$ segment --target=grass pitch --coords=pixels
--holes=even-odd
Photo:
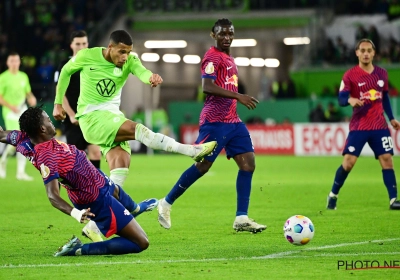
[[[82,225],[52,207],[47,199],[44,187],[38,171],[28,164],[27,172],[35,177],[35,182],[21,182],[14,179],[16,160],[10,159],[8,166],[8,178],[0,181],[0,227],[2,235],[0,242],[0,279],[331,279],[397,279],[400,265],[399,212],[388,210],[388,198],[379,163],[371,157],[360,158],[340,194],[336,211],[326,211],[326,197],[330,189],[336,170],[341,162],[342,157],[313,157],[257,156],[250,206],[249,216],[259,222],[268,225],[267,230],[260,234],[236,233],[232,228],[236,206],[236,193],[235,186],[237,171],[235,163],[220,156],[210,172],[193,185],[172,207],[172,227],[169,231],[161,228],[157,221],[157,210],[138,217],[138,221],[150,237],[150,248],[144,252],[136,255],[110,256],[52,257],[55,250],[74,234],[79,236]],[[135,156],[131,160],[131,171],[124,189],[137,201],[151,197],[161,198],[168,192],[183,171],[193,163],[189,158],[176,155]],[[293,246],[284,239],[282,227],[286,219],[295,214],[307,215],[313,222],[316,230],[314,238],[308,245],[300,247]],[[380,269],[362,269],[350,270],[350,268],[364,268],[371,265],[385,267]],[[106,162],[102,161],[102,168],[107,174]],[[395,168],[400,164],[399,159],[395,157]]]

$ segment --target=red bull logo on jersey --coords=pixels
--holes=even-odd
[[[238,85],[238,77],[236,75],[235,73],[233,76],[229,77],[227,75],[225,85],[227,84],[231,84],[237,87]]]
[[[382,99],[382,93],[378,91],[374,90],[376,89],[372,89],[368,91],[363,93],[364,92],[360,92],[360,100],[369,100],[374,101],[378,99]]]

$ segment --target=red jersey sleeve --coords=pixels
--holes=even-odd
[[[214,52],[210,50],[205,55],[202,61],[201,68],[202,78],[210,78],[214,80],[218,79],[217,78],[217,71],[221,60],[219,56]]]
[[[59,177],[57,160],[56,156],[52,150],[42,146],[38,149],[36,151],[37,157],[36,161],[36,165],[39,169],[43,179],[44,183],[46,184],[55,179],[58,179]]]

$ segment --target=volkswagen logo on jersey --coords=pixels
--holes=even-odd
[[[112,96],[115,92],[116,91],[116,87],[115,82],[109,79],[103,79],[99,81],[96,86],[96,89],[99,94],[104,97],[108,97]]]
[[[236,75],[235,73],[233,76],[229,77],[227,75],[225,84],[231,84],[237,87],[238,85],[238,77]]]
[[[372,89],[368,91],[363,93],[364,92],[360,92],[360,100],[369,100],[373,101],[378,99],[382,99],[382,93],[378,91],[374,90],[376,89]]]

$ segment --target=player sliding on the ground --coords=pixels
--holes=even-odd
[[[30,107],[22,114],[19,120],[20,130],[4,131],[0,126],[0,142],[16,146],[18,152],[24,155],[40,172],[44,181],[48,198],[53,206],[66,214],[71,216],[81,223],[90,219],[94,220],[102,233],[107,237],[116,234],[120,236],[104,241],[87,244],[82,244],[78,238],[74,237],[66,244],[58,249],[54,256],[73,255],[97,255],[138,253],[148,248],[149,242],[146,234],[133,217],[153,208],[156,205],[149,205],[146,201],[139,204],[135,203],[119,186],[115,184],[104,174],[90,163],[87,158],[85,152],[78,150],[75,146],[66,144],[55,139],[55,129],[48,115],[39,107]],[[59,184],[67,190],[69,198],[75,207],[73,207],[60,197]]]

